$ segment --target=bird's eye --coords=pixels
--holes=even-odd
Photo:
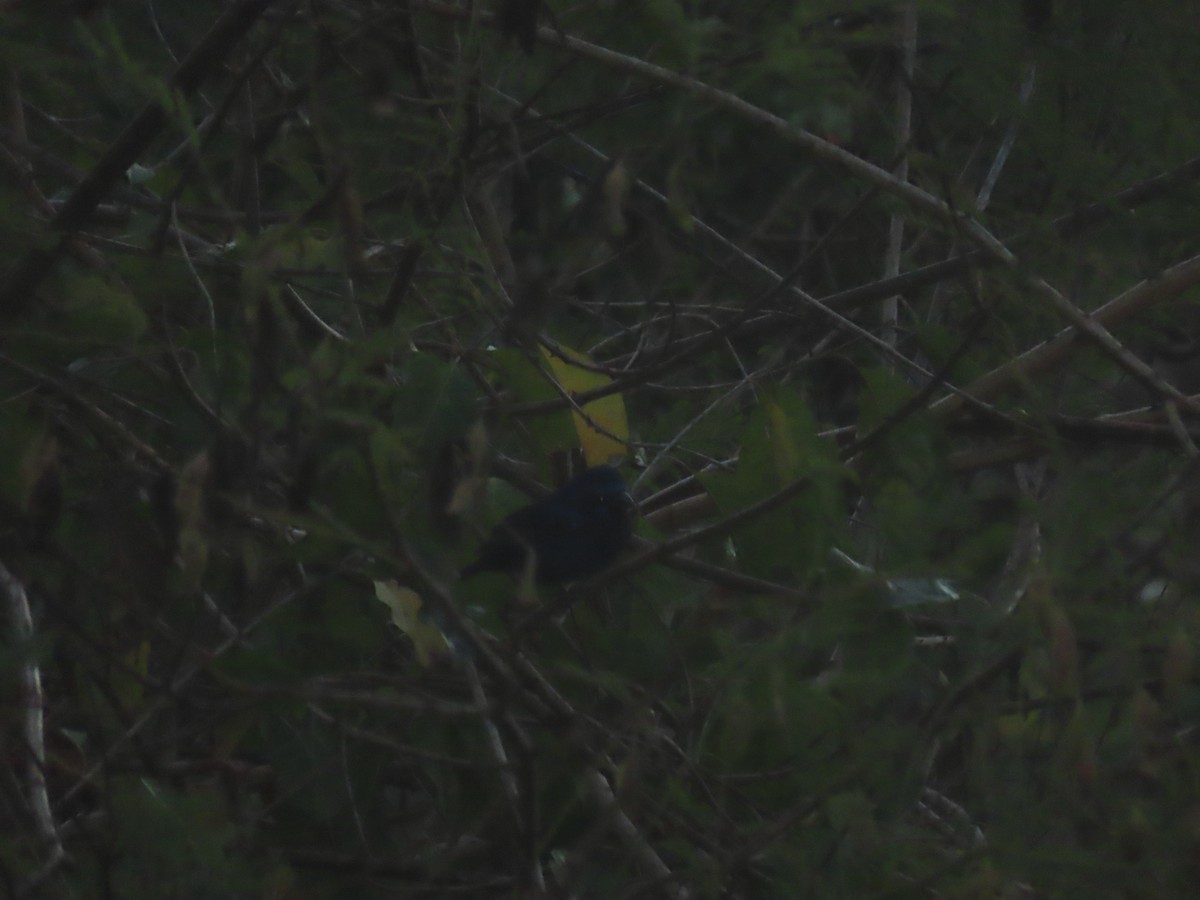
[[[632,509],[633,505],[632,499],[625,493],[619,494],[609,494],[601,495],[595,499],[596,503],[607,508]]]

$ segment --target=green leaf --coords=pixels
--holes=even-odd
[[[99,274],[89,272],[75,274],[65,279],[62,285],[62,319],[59,333],[88,343],[119,344],[131,342],[143,334],[147,325],[146,316],[128,290],[110,283],[109,279]]]
[[[512,349],[499,349],[491,352],[489,358],[498,371],[498,379],[500,386],[509,391],[517,402],[531,402],[558,399],[559,395],[550,384],[544,372],[532,363],[524,354]],[[543,463],[548,459],[553,451],[577,446],[578,436],[571,413],[565,409],[558,409],[551,412],[525,418],[521,423],[531,436]]]
[[[411,491],[409,484],[416,462],[405,440],[392,429],[378,425],[372,432],[369,439],[369,452],[373,471],[382,495],[379,499],[383,503],[395,509],[403,509],[407,504]]]
[[[53,464],[57,454],[57,443],[44,429],[14,409],[0,406],[0,433],[4,436],[0,443],[0,502],[22,513],[28,512],[30,501],[39,481]]]
[[[704,482],[723,515],[760,501],[800,478],[809,482],[794,499],[738,529],[732,537],[738,562],[749,571],[764,576],[803,580],[811,578],[823,563],[845,517],[841,483],[846,474],[831,444],[818,436],[817,423],[798,393],[781,391],[766,396],[741,432],[745,439],[735,474],[716,473],[705,476]]]
[[[416,434],[416,444],[425,456],[440,453],[445,444],[465,439],[477,416],[476,401],[478,392],[473,382],[460,366],[429,354],[414,353],[407,356],[398,372],[398,385],[393,402],[395,420]]]

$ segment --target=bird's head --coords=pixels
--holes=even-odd
[[[634,503],[619,472],[611,466],[603,465],[590,468],[579,475],[562,489],[568,501],[583,510],[603,508],[628,516],[634,510]]]
[[[632,513],[634,504],[618,471],[607,465],[588,469],[550,495],[510,514],[481,548],[478,559],[460,572],[462,578],[488,570],[519,572],[532,561],[538,581],[549,583],[586,577],[610,565],[630,541],[633,529]]]

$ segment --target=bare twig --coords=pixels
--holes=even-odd
[[[32,659],[27,659],[20,665],[20,707],[22,711],[22,735],[27,755],[25,770],[27,799],[38,834],[51,849],[41,868],[19,892],[23,892],[44,879],[66,856],[52,812],[45,775],[46,755],[45,750],[44,699],[40,669]],[[15,644],[27,652],[31,651],[34,634],[33,618],[24,585],[0,562],[0,597],[7,609]]]
[[[901,22],[899,41],[902,63],[896,74],[895,135],[898,158],[895,173],[898,180],[907,181],[909,169],[909,146],[912,128],[912,84],[915,68],[918,21],[916,0],[910,0],[905,6]],[[885,252],[883,277],[888,278],[899,274],[903,242],[905,217],[897,210],[890,217],[888,240]],[[883,331],[881,337],[889,346],[896,347],[898,334],[899,296],[893,295],[884,299],[879,313]]]

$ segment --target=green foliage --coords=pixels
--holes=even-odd
[[[778,577],[784,565],[799,577],[809,577],[821,565],[835,539],[844,504],[840,489],[841,469],[828,444],[819,438],[815,421],[797,394],[781,392],[774,398],[764,398],[741,431],[743,443],[737,472],[731,478],[716,474],[706,480],[706,486],[721,510],[732,512],[801,479],[808,482],[796,499],[761,517],[737,533],[734,555],[750,572]]]
[[[1189,264],[1199,224],[1194,10],[1183,2],[848,5],[842,2],[411,5],[352,0],[269,11],[209,46],[210,4],[14,5],[0,43],[0,549],[0,599],[12,631],[4,653],[7,810],[0,833],[4,885],[19,896],[299,896],[1190,897],[1200,876],[1200,794],[1194,746],[1200,712],[1195,395],[1200,299]],[[617,456],[640,504],[639,542],[612,571],[553,590],[496,575],[456,581],[487,529],[580,466]],[[524,8],[542,11],[530,56],[499,27]],[[1068,337],[1064,301],[1091,316],[1112,338]],[[912,72],[899,45],[906,10],[917,16]],[[200,80],[194,91],[174,74],[184,58]]]
[[[527,402],[558,400],[559,394],[547,378],[539,360],[535,360],[516,350],[499,349],[489,353],[489,360],[498,373],[499,384],[505,389],[511,391],[515,400]],[[540,415],[521,425],[516,433],[537,448],[544,448],[546,452],[576,446],[577,439],[570,411],[564,408],[545,415]],[[546,458],[537,461],[545,468]]]
[[[131,898],[146,898],[165,895],[207,898],[235,895],[258,894],[268,887],[270,872],[264,872],[261,862],[229,852],[237,831],[228,817],[228,811],[216,786],[198,787],[185,794],[146,780],[122,778],[108,786],[107,797],[111,824],[108,836],[111,846],[110,870],[106,875],[116,892]],[[84,872],[72,878],[78,891],[96,882],[96,872]]]

